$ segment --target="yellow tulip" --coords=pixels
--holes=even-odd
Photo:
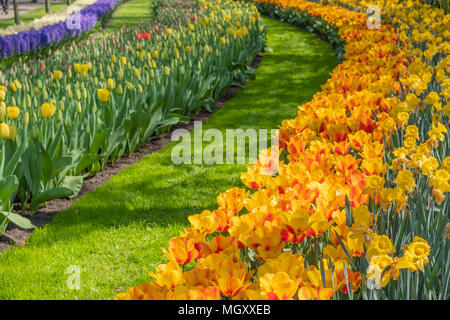
[[[97,95],[99,99],[103,102],[108,102],[110,98],[110,93],[108,89],[107,89],[101,88],[103,89],[97,89]]]
[[[15,83],[10,83],[10,87],[13,92],[16,92],[17,91],[17,87],[16,87]]]
[[[9,126],[5,123],[4,122],[0,124],[0,137],[4,138],[8,138],[10,133],[9,130]]]
[[[53,76],[55,80],[60,80],[62,79],[62,75],[63,75],[61,71],[57,70],[54,70],[53,72]]]
[[[88,74],[89,69],[90,71],[90,66],[86,64],[81,64],[83,65],[80,65],[79,69],[79,73],[83,74],[84,75]]]
[[[45,103],[41,105],[41,117],[45,118],[49,118],[53,116],[55,114],[56,110],[56,108],[54,104],[50,103]]]
[[[9,128],[9,134],[8,139],[12,140],[13,139],[16,137],[18,132],[15,126],[14,125],[10,125],[8,126]]]
[[[14,106],[11,106],[7,108],[7,112],[8,116],[10,119],[14,119],[18,118],[18,117],[20,113],[20,109],[18,107]]]
[[[115,82],[112,78],[108,78],[107,83],[107,89],[109,90],[113,90],[115,87]]]

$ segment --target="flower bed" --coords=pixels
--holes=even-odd
[[[280,166],[272,175],[263,175],[271,166],[271,149],[261,153],[258,161],[240,177],[249,190],[231,188],[217,197],[218,209],[189,216],[190,225],[181,235],[170,240],[168,249],[162,250],[169,262],[158,266],[150,275],[154,279],[116,295],[116,299],[425,299],[448,299],[450,295],[449,241],[450,233],[449,215],[450,167],[448,128],[449,124],[450,70],[448,17],[441,11],[419,3],[391,1],[383,7],[382,15],[389,23],[383,23],[380,29],[367,29],[368,15],[348,8],[367,8],[372,2],[351,0],[325,5],[299,0],[260,0],[259,8],[297,24],[309,23],[311,28],[333,39],[333,29],[322,26],[322,21],[338,28],[339,40],[345,42],[345,61],[335,69],[330,79],[312,101],[300,106],[297,117],[283,122],[280,132]]]
[[[37,30],[33,27],[28,30],[21,31],[15,34],[0,36],[0,58],[5,59],[13,57],[17,55],[31,54],[50,47],[56,47],[62,43],[78,38],[90,30],[115,7],[119,0],[99,0],[91,5],[87,6],[79,11],[75,12],[68,17],[59,22],[43,26]],[[77,23],[79,17],[79,25],[72,27],[73,23]]]
[[[78,193],[84,176],[93,174],[125,154],[131,153],[147,142],[152,135],[160,133],[204,108],[211,111],[222,92],[235,82],[240,82],[245,78],[255,55],[263,46],[264,30],[259,21],[259,13],[250,7],[230,0],[213,7],[208,1],[201,5],[195,0],[183,1],[184,7],[176,0],[161,1],[161,7],[177,10],[183,9],[190,22],[179,27],[166,28],[165,13],[158,14],[157,19],[143,24],[138,28],[129,28],[113,34],[77,45],[68,46],[43,60],[29,61],[25,64],[15,64],[4,73],[0,73],[0,109],[0,146],[1,150],[0,184],[5,191],[0,194],[2,213],[19,226],[32,227],[11,210],[14,199],[21,201],[23,210],[29,207],[33,213],[40,204],[55,198],[72,197]]]

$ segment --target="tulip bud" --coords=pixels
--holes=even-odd
[[[121,83],[119,83],[117,89],[118,94],[121,95],[123,94],[123,89]]]
[[[81,100],[81,93],[78,87],[77,89],[76,87],[75,91],[77,100]]]
[[[135,89],[134,88],[133,84],[127,81],[125,82],[127,89],[131,90]]]
[[[115,87],[115,81],[113,79],[109,78],[108,77],[107,83],[106,85],[108,90],[113,90]]]
[[[29,114],[30,113],[26,112],[23,117],[22,119],[22,123],[25,125],[27,125],[29,122]]]
[[[61,122],[62,120],[62,112],[60,108],[57,112],[57,114],[56,118],[58,122]]]
[[[10,134],[10,130],[9,126],[5,123],[4,122],[0,124],[0,137],[7,139],[8,139]]]
[[[38,78],[37,85],[38,83],[38,88],[41,89],[43,88],[43,85],[41,80],[39,79]]]
[[[77,103],[77,105],[76,112],[81,114],[82,110],[81,104],[79,100]]]
[[[0,90],[0,102],[5,100],[6,95],[6,91],[2,90]]]
[[[134,68],[134,74],[136,78],[139,78],[140,76],[140,70],[138,68]]]
[[[64,96],[62,100],[60,100],[59,104],[59,108],[60,110],[64,110],[65,109],[64,98]]]
[[[37,130],[35,126],[32,126],[31,131],[31,136],[33,139],[37,139],[38,135],[38,134]]]
[[[0,121],[5,121],[6,115],[6,105],[3,101],[1,102],[0,103]]]
[[[15,85],[18,90],[22,89],[22,85],[16,78],[14,81]]]

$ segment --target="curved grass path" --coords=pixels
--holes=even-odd
[[[217,207],[215,200],[218,194],[234,186],[242,186],[239,175],[246,170],[244,165],[172,165],[171,158],[172,143],[159,151],[144,158],[138,163],[125,169],[93,192],[83,196],[65,212],[58,214],[49,225],[34,231],[26,246],[13,248],[0,255],[0,299],[113,299],[116,292],[149,280],[147,273],[165,260],[160,248],[166,247],[170,238],[177,235],[188,225],[187,216],[205,209],[213,209]],[[268,46],[274,49],[274,53],[266,53],[257,71],[256,79],[249,82],[243,90],[203,124],[203,129],[216,128],[223,131],[228,128],[277,128],[283,119],[293,118],[296,114],[296,106],[309,101],[327,79],[330,71],[337,65],[332,48],[317,37],[288,25],[265,18],[268,29]],[[79,267],[81,272],[80,290],[69,290],[67,284],[68,277],[67,268],[72,265]]]

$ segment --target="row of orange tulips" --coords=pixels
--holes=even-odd
[[[345,43],[345,61],[336,68],[328,81],[310,102],[298,107],[298,117],[283,122],[280,131],[280,168],[272,175],[260,174],[271,167],[271,149],[262,152],[257,162],[240,176],[247,189],[231,188],[217,197],[218,209],[189,216],[190,225],[181,235],[170,240],[168,250],[163,250],[169,262],[158,266],[150,275],[154,279],[116,295],[117,299],[448,299],[450,295],[449,236],[449,217],[450,165],[448,128],[449,124],[450,70],[448,15],[439,10],[411,1],[374,1],[380,8],[383,21],[380,29],[368,29],[367,22],[370,18],[364,11],[372,2],[351,0],[322,4],[300,0],[259,0],[258,9],[273,16],[278,16],[301,25],[310,20],[337,27],[339,39]]]

